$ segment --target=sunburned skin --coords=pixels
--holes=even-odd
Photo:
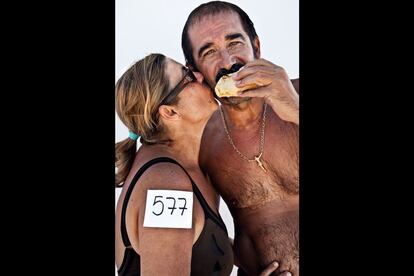
[[[207,173],[215,187],[227,204],[234,219],[235,229],[234,249],[242,269],[249,275],[258,275],[270,263],[275,260],[279,262],[280,266],[272,275],[285,271],[289,271],[295,276],[299,276],[299,186],[298,163],[299,156],[298,149],[298,127],[294,124],[282,121],[273,111],[269,110],[269,114],[266,124],[265,141],[262,162],[268,172],[264,172],[255,162],[248,162],[239,156],[228,142],[226,134],[223,129],[220,114],[216,111],[203,135],[202,142],[206,145],[200,154],[208,154],[208,158],[200,158],[203,169]],[[257,134],[261,122],[257,122],[257,127],[241,132],[234,130],[231,134],[239,149],[248,156],[257,155],[257,146],[252,146],[253,142],[257,145]],[[224,164],[233,164],[228,167]]]

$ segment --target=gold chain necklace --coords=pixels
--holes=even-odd
[[[260,159],[261,159],[263,153],[264,145],[265,124],[266,116],[266,111],[267,105],[265,102],[264,107],[262,122],[262,125],[260,133],[260,143],[259,154],[252,159],[250,159],[239,151],[235,145],[229,133],[227,125],[224,116],[222,105],[220,105],[220,110],[223,123],[225,131],[227,135],[229,141],[235,151],[245,160],[249,162],[257,162],[257,165],[265,172],[267,172]]]

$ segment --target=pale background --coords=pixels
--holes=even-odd
[[[136,61],[151,53],[158,52],[174,59],[179,62],[184,64],[184,59],[181,48],[181,31],[190,12],[199,5],[208,1],[190,0],[177,0],[173,1],[159,0],[140,1],[136,0],[116,0],[116,12],[115,41],[116,55],[115,82],[122,75],[124,71]],[[245,11],[253,22],[261,43],[261,57],[285,68],[290,78],[299,78],[299,0],[243,0],[233,1],[228,1],[235,4]],[[226,224],[230,237],[234,237],[233,221],[225,203],[221,200],[220,212]],[[115,114],[116,124],[115,142],[125,139],[128,135],[128,131]],[[115,202],[118,198],[121,189],[116,189]],[[235,268],[231,275],[236,275]]]

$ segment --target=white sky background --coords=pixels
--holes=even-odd
[[[134,0],[116,0],[116,22],[115,31],[116,64],[115,81],[136,61],[151,53],[161,53],[184,64],[184,58],[181,48],[181,33],[187,17],[194,8],[208,1],[190,0],[150,0],[146,1]],[[261,57],[285,68],[291,79],[299,77],[299,0],[242,0],[234,1],[226,1],[234,3],[244,10],[253,22],[261,43]],[[228,229],[230,237],[234,237],[234,230],[231,215],[222,200],[220,211]],[[116,115],[116,142],[125,139],[128,135],[128,131]],[[120,193],[120,189],[116,189],[116,201]]]

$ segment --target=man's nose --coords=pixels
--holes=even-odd
[[[197,82],[202,83],[204,79],[203,75],[201,73],[197,72],[193,72],[193,73],[196,78]]]
[[[222,50],[220,54],[221,58],[221,61],[220,68],[224,68],[228,70],[229,70],[236,61],[234,57],[230,55],[229,54],[227,50]]]

